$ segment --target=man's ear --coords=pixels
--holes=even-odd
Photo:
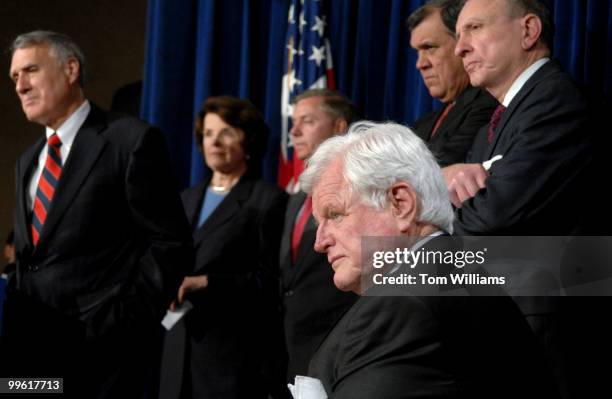
[[[348,128],[348,124],[346,120],[344,118],[340,117],[335,120],[334,125],[334,133],[339,134],[337,133],[342,133],[342,134],[346,132]]]
[[[542,22],[540,18],[536,15],[532,13],[529,13],[523,17],[521,22],[523,27],[522,46],[523,50],[528,50],[534,47],[538,41],[541,35],[542,31]]]
[[[404,233],[410,230],[414,225],[418,212],[418,205],[416,192],[414,190],[408,183],[400,181],[392,185],[389,190],[388,193],[391,210],[393,215],[396,219],[399,230]]]
[[[65,62],[64,69],[70,83],[74,83],[75,82],[79,79],[80,73],[80,64],[79,62],[76,58],[72,57]]]

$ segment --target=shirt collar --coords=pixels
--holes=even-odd
[[[424,237],[418,241],[410,248],[410,252],[414,252],[421,248],[422,247],[428,242],[435,237],[445,234],[442,230],[438,230],[429,235]],[[396,264],[389,272],[388,274],[393,274],[397,272],[400,268],[402,264]]]
[[[91,109],[91,106],[88,100],[85,100],[56,131],[46,126],[46,134],[47,140],[54,132],[58,135],[62,143],[62,147],[66,149],[70,148],[78,131],[87,117]]]
[[[520,90],[532,75],[551,58],[545,57],[540,59],[531,65],[521,73],[511,86],[504,98],[502,104],[507,108],[513,99]]]

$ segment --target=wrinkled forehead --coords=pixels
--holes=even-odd
[[[510,16],[512,7],[508,0],[467,0],[458,16],[456,25],[457,29],[468,23],[488,20],[497,18],[503,16]]]
[[[313,115],[319,118],[324,118],[329,120],[333,120],[338,116],[328,103],[329,98],[322,96],[313,96],[311,97],[306,97],[298,101],[294,106],[293,118],[297,118],[306,115]]]
[[[17,64],[21,64],[35,62],[40,62],[46,60],[50,58],[57,60],[57,57],[52,47],[49,44],[44,43],[40,44],[34,44],[15,49],[12,55],[11,60],[11,68]]]
[[[20,47],[16,48],[12,51],[12,57],[19,53],[23,54],[25,53],[38,54],[42,54],[57,57],[57,52],[52,44],[48,42],[33,42],[29,43],[23,43]]]
[[[18,73],[18,72],[31,66],[39,64],[44,61],[45,57],[48,57],[48,50],[37,46],[35,47],[29,47],[17,49],[12,55],[11,60],[9,71],[9,77],[11,77]]]
[[[327,199],[344,197],[349,195],[349,186],[344,174],[342,159],[336,158],[329,163],[323,170],[313,187],[311,195],[316,202],[323,204]]]

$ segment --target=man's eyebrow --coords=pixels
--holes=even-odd
[[[483,23],[484,21],[485,20],[481,17],[475,16],[469,18],[460,25],[459,27],[462,28],[468,25],[476,23]]]
[[[322,206],[320,210],[316,215],[314,211],[313,210],[312,214],[315,226],[319,226],[320,223],[319,218],[325,218],[325,215],[328,211],[328,207],[326,206]],[[317,215],[322,215],[318,218],[317,219]]]
[[[31,68],[37,66],[37,64],[35,63],[29,63],[19,68],[9,72],[9,76],[11,79],[17,75],[20,71],[23,71]]]
[[[320,223],[317,217],[313,211],[312,214],[312,215],[315,226],[318,226]]]
[[[416,45],[417,49],[427,48],[436,47],[437,45],[435,42],[429,39],[428,39],[421,42],[420,42]]]

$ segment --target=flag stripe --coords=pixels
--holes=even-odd
[[[295,97],[304,91],[313,88],[334,88],[333,72],[331,64],[331,53],[329,43],[327,39],[326,18],[323,14],[323,1],[313,0],[292,0],[289,11],[283,63],[286,68],[282,80],[281,111],[282,125],[278,178],[279,185],[291,192],[295,192],[295,185],[303,169],[303,162],[295,156],[289,132],[291,128],[292,101]]]

